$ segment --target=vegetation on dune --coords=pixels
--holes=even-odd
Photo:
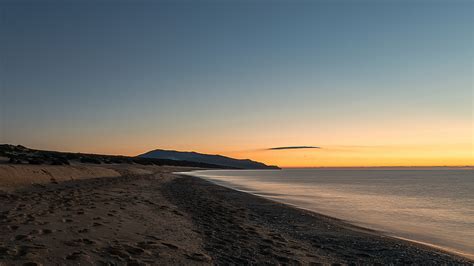
[[[91,154],[79,153],[73,153],[53,151],[49,151],[30,149],[20,145],[1,144],[0,147],[0,156],[8,158],[8,163],[14,164],[51,165],[68,165],[72,162],[77,162],[89,164],[140,164],[138,165],[177,166],[196,167],[205,168],[232,168],[218,165],[189,161],[182,161],[167,159],[159,159],[110,155]]]

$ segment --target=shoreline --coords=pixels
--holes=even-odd
[[[469,254],[454,250],[447,247],[442,246],[430,243],[395,235],[384,231],[368,227],[369,226],[359,225],[354,222],[349,221],[316,211],[308,209],[289,203],[282,202],[275,200],[256,194],[221,184],[216,183],[210,180],[205,179],[197,176],[192,176],[198,178],[199,178],[212,183],[217,186],[221,186],[244,193],[278,203],[283,204],[301,211],[306,211],[335,220],[335,221],[342,222],[346,223],[353,227],[354,230],[361,230],[367,233],[372,233],[381,236],[388,237],[417,244],[431,248],[435,249],[442,252],[446,252],[456,256],[460,256],[470,260],[474,260],[474,255]]]
[[[199,177],[180,174],[181,178],[175,181],[181,180],[180,190],[186,185],[200,192],[197,198],[192,198],[196,202],[202,202],[201,197],[215,205],[217,200],[209,200],[208,197],[216,197],[222,201],[235,203],[234,209],[243,208],[258,215],[256,219],[263,227],[272,228],[284,227],[278,233],[289,235],[288,239],[296,236],[297,240],[312,242],[313,248],[318,249],[323,249],[327,246],[328,252],[323,255],[327,258],[337,258],[335,262],[351,263],[351,262],[416,264],[429,262],[434,263],[446,263],[450,262],[471,264],[473,262],[469,258],[441,249],[421,243],[402,239],[386,235],[379,231],[351,224],[343,220],[268,199],[260,196],[226,187],[208,180]],[[272,212],[273,218],[282,216],[287,219],[280,224],[267,220],[258,218],[260,214],[263,217]],[[297,232],[288,221],[293,218],[299,222]],[[197,206],[190,202],[186,202],[193,205],[191,209],[207,208],[204,206]],[[229,205],[224,208],[233,209]],[[201,220],[197,216],[195,220]],[[410,260],[404,260],[409,256]],[[442,257],[441,261],[437,260]],[[300,232],[305,231],[310,233]]]
[[[386,234],[382,232],[380,233],[383,234],[389,237],[390,237],[404,241],[412,242],[413,243],[418,244],[444,252],[448,253],[453,255],[462,257],[468,260],[472,260],[474,264],[474,255],[469,254],[454,250],[447,247],[445,247],[433,244],[427,242],[419,241],[412,239],[402,237],[394,235]]]
[[[0,222],[0,265],[6,265],[93,264],[170,265],[273,264],[302,265],[339,263],[374,264],[449,264],[472,265],[471,260],[422,245],[384,236],[365,228],[355,226],[338,219],[308,211],[221,186],[200,178],[173,174],[174,172],[196,170],[196,168],[166,167],[133,167],[108,165],[121,174],[117,177],[97,177],[41,182],[1,191]],[[5,180],[0,175],[0,183]]]
[[[338,222],[342,222],[352,226],[354,230],[362,230],[368,233],[372,233],[381,236],[393,238],[399,240],[410,242],[414,244],[425,246],[439,251],[448,253],[453,255],[462,257],[466,259],[474,261],[474,254],[471,254],[460,251],[444,246],[418,240],[396,235],[396,233],[381,230],[365,225],[361,224],[351,221],[340,218],[314,210],[302,207],[291,203],[285,202],[270,198],[260,194],[230,186],[225,182],[221,182],[205,178],[198,175],[194,175],[193,172],[199,172],[203,170],[193,170],[186,172],[181,172],[173,173],[181,176],[198,178],[204,181],[212,183],[213,185],[220,186],[224,187],[228,189],[233,190],[266,200],[285,205],[292,208],[303,211],[313,213],[317,215],[326,217],[334,220]],[[220,171],[218,170],[211,170],[214,171]]]

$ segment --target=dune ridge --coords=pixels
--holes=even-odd
[[[33,165],[0,165],[0,189],[8,189],[10,190],[18,187],[31,185],[34,184],[43,184],[47,183],[91,178],[110,177],[116,177],[121,176],[119,172],[113,169],[103,167],[86,165],[68,166]]]

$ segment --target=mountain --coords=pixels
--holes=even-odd
[[[247,159],[236,159],[219,155],[204,154],[193,152],[185,152],[170,150],[165,150],[157,149],[140,155],[137,157],[147,158],[166,159],[182,161],[188,161],[195,162],[218,165],[242,169],[280,169],[276,166],[270,166],[263,163],[258,162]]]
[[[131,164],[167,166],[180,166],[206,168],[218,168],[222,170],[223,166],[198,162],[193,162],[182,160],[158,159],[153,158],[133,157],[114,155],[88,154],[82,153],[76,153],[53,151],[37,150],[28,148],[20,145],[0,144],[0,163],[45,165],[70,165],[70,163],[103,164]]]

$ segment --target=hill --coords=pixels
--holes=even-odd
[[[233,168],[225,166],[192,161],[182,160],[159,159],[139,157],[134,157],[114,155],[89,154],[83,153],[78,153],[51,151],[39,150],[32,149],[19,145],[0,144],[0,163],[19,164],[44,165],[68,165],[71,163],[102,164],[137,164],[142,165],[175,166],[195,167],[204,168]]]
[[[157,150],[150,151],[140,155],[137,157],[143,158],[166,159],[170,160],[185,161],[189,161],[202,163],[219,165],[233,168],[246,169],[280,169],[276,166],[270,166],[260,162],[253,161],[249,159],[237,159],[224,156],[220,155],[215,155],[205,154],[194,152],[184,152],[171,150],[167,150],[155,149]]]

